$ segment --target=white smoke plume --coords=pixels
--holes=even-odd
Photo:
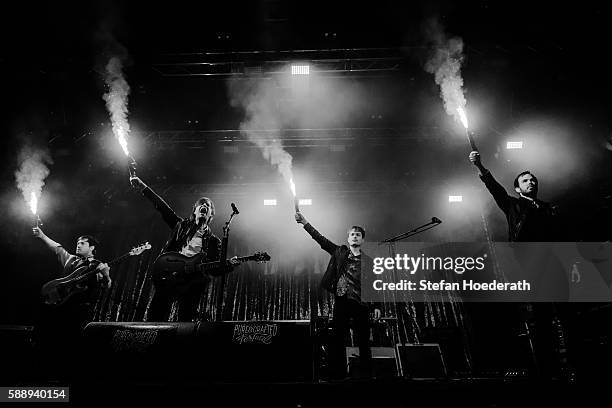
[[[130,156],[127,144],[127,140],[130,129],[127,117],[128,113],[128,96],[130,91],[130,87],[124,77],[122,60],[118,57],[111,57],[105,68],[104,79],[109,91],[102,96],[106,102],[106,106],[110,114],[111,118],[113,132],[120,144],[126,156]]]
[[[15,173],[15,176],[18,189],[22,192],[25,202],[30,204],[33,193],[38,200],[41,195],[45,180],[50,173],[49,165],[53,165],[53,161],[49,152],[46,148],[37,147],[30,144],[26,144],[21,149],[18,155],[18,169]]]
[[[269,81],[255,79],[246,81],[231,81],[228,86],[231,105],[245,110],[245,118],[240,125],[241,131],[247,136],[249,140],[260,148],[264,158],[276,167],[287,183],[293,178],[292,171],[292,156],[283,148],[280,138],[279,130],[282,126],[282,120],[280,112],[276,108],[276,104],[279,99],[276,87]]]
[[[465,107],[466,101],[463,90],[463,79],[461,75],[461,67],[464,60],[463,49],[464,44],[461,38],[455,37],[448,39],[441,24],[436,20],[432,20],[425,26],[425,31],[426,39],[432,49],[431,54],[425,64],[425,70],[435,75],[435,82],[440,86],[440,93],[443,100],[445,109],[448,114],[453,116],[458,122],[462,122],[457,109]]]

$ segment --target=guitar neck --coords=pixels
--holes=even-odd
[[[216,268],[220,266],[221,266],[221,261],[215,261],[211,262],[203,263],[199,265],[198,265],[200,269],[201,273],[207,270]],[[243,262],[255,259],[255,257],[253,256],[245,256],[241,257],[236,257],[237,261],[242,262]],[[227,264],[229,260],[226,260],[225,263]]]
[[[241,262],[252,260],[256,258],[253,256],[244,256],[242,257],[237,257],[237,259],[240,263]]]
[[[114,259],[107,263],[110,266],[108,267],[113,266],[117,264],[130,256],[130,252],[128,252]]]
[[[109,267],[111,267],[117,264],[125,259],[130,256],[130,252],[128,252],[108,262],[107,263]],[[97,269],[87,271],[78,277],[78,280],[84,280],[96,273],[97,273]]]

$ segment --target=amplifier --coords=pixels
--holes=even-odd
[[[436,343],[408,343],[403,345],[398,343],[396,346],[397,354],[399,358],[400,372],[403,377],[412,378],[443,378],[447,376],[447,371],[439,345]]]
[[[397,377],[399,374],[399,368],[395,350],[393,347],[371,347],[372,359],[372,375],[377,378],[382,378]],[[360,358],[359,347],[346,347],[346,353],[349,376],[355,378],[359,378]]]
[[[202,367],[210,371],[211,378],[226,381],[309,381],[313,379],[314,360],[310,321],[289,320],[279,321],[228,321],[216,323],[204,323],[199,326],[196,334],[198,346],[207,351],[196,357]]]

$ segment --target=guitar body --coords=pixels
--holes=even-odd
[[[177,252],[167,252],[158,256],[154,263],[152,274],[152,280],[157,287],[161,287],[168,289],[177,294],[183,293],[198,281],[202,282],[204,280],[197,266],[203,264],[204,255],[200,253],[192,257],[188,257]]]
[[[168,252],[162,254],[155,260],[152,273],[152,279],[156,287],[166,289],[176,294],[182,294],[195,285],[201,284],[208,281],[210,276],[206,274],[206,270],[211,270],[218,269],[221,265],[220,261],[208,262],[203,262],[204,258],[203,254],[198,254],[192,257],[188,257],[177,252]],[[265,262],[270,261],[270,257],[266,252],[244,257],[237,258],[238,262],[250,261]]]
[[[89,289],[89,286],[96,278],[98,262],[86,265],[83,265],[76,269],[70,274],[64,277],[52,280],[43,285],[41,289],[41,295],[45,304],[50,305],[59,305],[63,304],[74,295],[85,292]],[[127,253],[109,262],[108,265],[110,267],[131,256],[139,255],[143,252],[151,248],[150,244],[147,242],[133,248]]]
[[[78,278],[86,273],[96,265],[85,265],[78,268],[69,275],[68,276],[52,280],[43,285],[41,289],[41,295],[45,304],[57,306],[66,303],[68,299],[69,299],[76,294],[86,292],[89,287],[86,281],[78,280]]]

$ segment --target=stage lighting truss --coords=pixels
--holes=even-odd
[[[163,77],[248,77],[255,76],[262,77],[287,73],[287,66],[291,64],[291,75],[308,75],[315,71],[319,75],[328,76],[338,74],[344,75],[349,74],[353,75],[388,74],[395,71],[399,71],[406,59],[407,52],[404,48],[357,48],[355,49],[293,50],[289,51],[264,51],[187,53],[163,55],[158,62],[152,64],[153,69]],[[301,61],[298,65],[293,61]]]
[[[376,147],[377,146],[393,146],[398,149],[405,148],[413,148],[423,143],[431,143],[435,145],[460,145],[462,140],[453,136],[448,129],[428,126],[417,126],[401,128],[335,128],[254,130],[234,129],[212,130],[176,130],[150,131],[143,137],[147,145],[162,148],[172,146],[180,146],[186,148],[209,148],[215,145],[223,146],[223,153],[236,153],[245,149],[252,149],[257,148],[252,139],[257,138],[263,141],[280,139],[285,148],[305,148],[322,147],[341,155],[355,145]],[[250,134],[251,140],[246,134]]]

